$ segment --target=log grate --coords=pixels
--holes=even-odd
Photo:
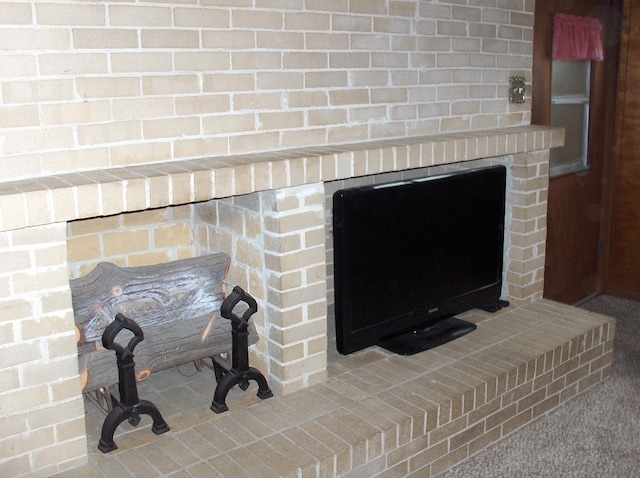
[[[214,412],[219,413],[227,411],[226,398],[229,391],[237,384],[244,392],[248,388],[250,380],[254,380],[258,385],[259,389],[257,393],[258,398],[265,399],[273,396],[266,379],[262,373],[254,367],[250,367],[248,355],[249,319],[257,310],[257,304],[254,298],[237,285],[232,292],[223,302],[221,308],[221,316],[232,321],[232,346],[231,365],[219,357],[212,357],[216,377],[217,385],[211,407]],[[235,314],[234,310],[240,302],[244,302],[248,307],[241,317]]]
[[[155,404],[147,400],[141,400],[138,395],[135,371],[134,350],[137,345],[144,340],[144,333],[137,323],[121,314],[117,314],[113,322],[105,329],[102,339],[103,345],[106,349],[115,351],[119,376],[119,400],[112,396],[111,401],[113,408],[104,421],[98,447],[101,452],[107,453],[117,449],[113,436],[119,425],[126,420],[134,427],[140,423],[140,415],[148,415],[152,417],[153,421],[152,431],[157,435],[168,432],[170,429]],[[117,343],[116,338],[125,329],[134,334],[126,346]]]

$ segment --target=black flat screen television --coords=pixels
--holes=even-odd
[[[479,307],[495,310],[508,303],[501,301],[504,236],[506,167],[491,166],[405,181],[344,189],[333,194],[333,220],[336,344],[340,354],[348,354],[373,345],[379,345],[400,354],[409,355],[447,342],[475,329],[475,325],[456,318],[455,314]]]

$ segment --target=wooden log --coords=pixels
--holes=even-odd
[[[79,344],[100,341],[107,325],[113,321],[118,312],[137,322],[143,330],[163,323],[183,320],[204,315],[209,315],[218,310],[224,298],[223,281],[227,274],[230,263],[229,255],[222,253],[208,255],[149,266],[122,268],[110,263],[101,263],[91,272],[83,277],[70,281],[75,319],[80,335]]]
[[[134,351],[136,378],[141,382],[153,373],[193,361],[221,354],[232,350],[231,321],[221,317],[217,311],[215,314],[192,318],[186,321],[176,321],[144,329],[144,340],[137,345]],[[83,392],[87,392],[118,383],[118,373],[115,352],[101,347],[96,348],[95,344],[87,344],[79,347],[79,368],[83,386]],[[117,342],[125,346],[133,335],[129,331],[123,331],[118,335]],[[249,322],[249,343],[253,344],[259,340],[254,324]]]
[[[144,334],[144,340],[137,345],[134,351],[137,379],[142,380],[154,373],[174,366],[221,354],[232,350],[231,322],[221,317],[219,312],[224,296],[224,282],[230,263],[230,257],[223,252],[150,266],[124,268],[108,263],[101,263],[88,275],[70,282],[78,339],[79,370],[84,393],[119,383],[115,352],[102,347],[102,334],[119,312],[138,323]],[[117,337],[117,342],[125,346],[133,335],[124,329]],[[250,323],[249,344],[257,343],[258,338],[254,324]]]

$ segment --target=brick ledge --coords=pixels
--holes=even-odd
[[[185,420],[169,434],[154,437],[147,429],[135,430],[138,437],[146,437],[147,443],[139,444],[134,437],[121,437],[123,448],[107,456],[92,451],[89,467],[72,472],[67,476],[93,476],[97,469],[110,469],[110,462],[133,463],[140,457],[153,456],[192,440],[194,432],[211,440],[208,446],[202,440],[194,463],[182,465],[213,469],[221,476],[233,476],[241,469],[253,476],[375,476],[384,471],[403,476],[416,473],[427,478],[435,476],[543,416],[610,376],[615,323],[612,318],[542,299],[526,306],[510,308],[494,316],[479,317],[479,327],[475,332],[443,346],[411,357],[401,357],[375,349],[352,358],[354,366],[340,365],[337,374],[326,382],[289,395],[255,403],[247,408],[221,415],[199,414],[196,420]],[[359,379],[360,374],[367,375],[369,381]]]
[[[73,220],[190,203],[260,191],[417,168],[548,149],[564,145],[564,129],[545,126],[520,126],[499,129],[472,131],[430,136],[411,137],[326,147],[308,148],[215,158],[194,159],[157,164],[89,171],[0,183],[0,232]]]

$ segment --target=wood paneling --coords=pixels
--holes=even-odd
[[[624,24],[622,46],[621,50],[618,115],[618,143],[615,174],[612,190],[612,216],[605,291],[617,295],[640,300],[640,0],[627,0],[624,9]]]

